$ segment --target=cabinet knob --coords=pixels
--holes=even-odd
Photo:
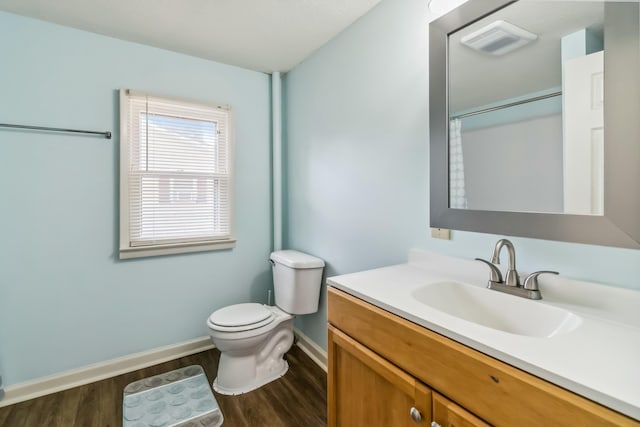
[[[441,427],[441,425],[435,421],[432,421],[431,426],[432,427]]]
[[[410,410],[410,415],[414,422],[418,423],[422,421],[422,416],[420,412],[417,408],[413,407]]]

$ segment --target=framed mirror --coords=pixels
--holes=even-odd
[[[640,5],[636,1],[471,0],[430,24],[430,221],[434,227],[640,249],[640,72]]]

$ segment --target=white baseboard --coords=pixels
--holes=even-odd
[[[43,377],[6,387],[4,399],[0,400],[0,407],[6,406],[56,392],[83,385],[179,358],[210,349],[214,347],[209,336],[205,336],[173,345],[165,346],[93,364],[49,376]]]
[[[294,333],[297,338],[297,346],[305,353],[321,368],[326,372],[328,371],[327,365],[328,363],[328,357],[327,352],[323,349],[316,343],[298,329],[299,328],[294,328]]]

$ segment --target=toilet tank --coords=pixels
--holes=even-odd
[[[300,252],[292,250],[274,251],[270,257],[272,264],[274,286],[275,302],[278,307],[290,314],[307,314],[316,312],[318,308],[324,262],[319,258]]]

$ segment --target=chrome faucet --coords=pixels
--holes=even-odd
[[[535,272],[527,276],[522,287],[520,284],[519,276],[516,269],[515,249],[512,243],[506,239],[500,239],[495,246],[492,257],[490,262],[480,258],[475,259],[484,263],[490,268],[490,277],[487,286],[487,288],[506,293],[531,299],[538,300],[543,299],[538,285],[537,278],[540,274],[559,274],[558,272],[552,271],[541,271]],[[500,253],[503,247],[506,247],[509,255],[509,263],[505,281],[503,281],[501,272],[496,264],[500,264]]]

